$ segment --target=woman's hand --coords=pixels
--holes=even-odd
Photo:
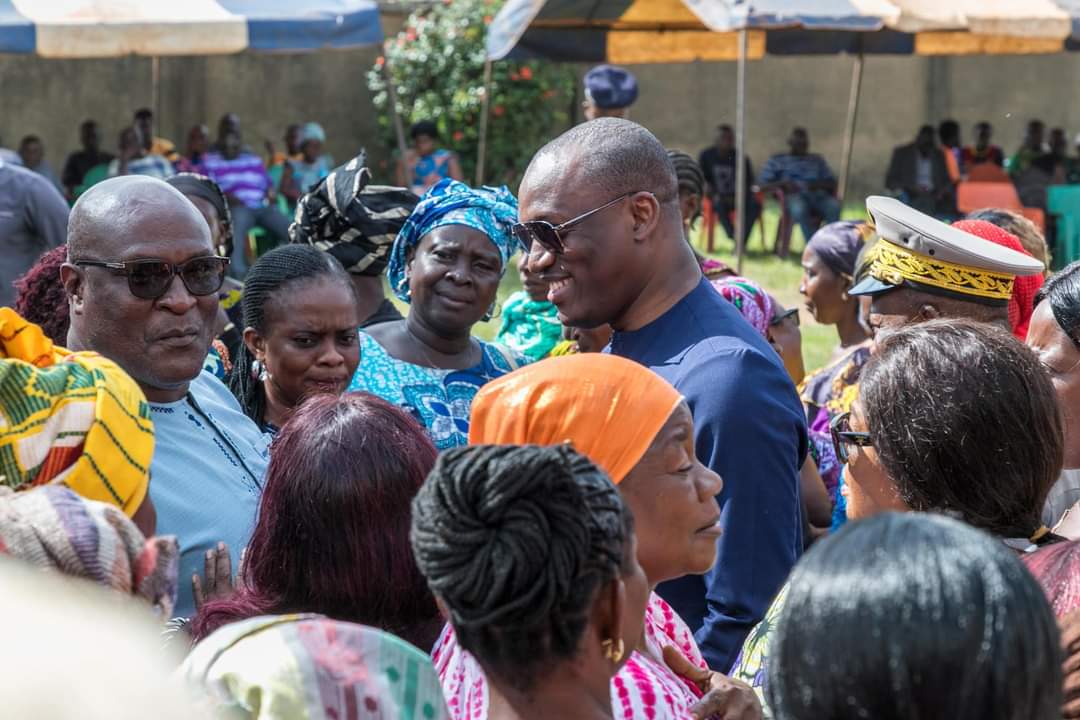
[[[208,601],[223,599],[230,596],[240,589],[240,577],[243,567],[245,549],[241,554],[237,569],[237,580],[235,584],[233,579],[230,552],[227,545],[220,541],[216,547],[206,552],[204,570],[204,579],[197,574],[192,576],[192,584],[196,613]]]
[[[1063,717],[1068,719],[1073,718],[1080,718],[1080,610],[1076,610],[1059,619],[1058,623],[1061,630],[1061,643],[1065,659],[1063,664],[1064,686],[1064,698]]]
[[[705,694],[690,710],[695,720],[703,720],[707,718],[718,718],[722,720],[759,720],[763,717],[761,705],[753,689],[743,682],[729,678],[725,675],[695,666],[673,646],[665,646],[663,650],[664,661],[673,672],[697,685]]]

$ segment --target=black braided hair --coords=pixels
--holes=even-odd
[[[214,248],[223,253],[225,257],[231,257],[234,243],[232,219],[229,203],[223,191],[215,181],[207,176],[197,173],[183,172],[169,178],[165,181],[187,196],[200,197],[211,203],[215,208],[224,230],[224,236],[222,242],[223,248]]]
[[[668,149],[667,154],[673,165],[676,172],[679,192],[694,195],[702,199],[705,195],[705,179],[703,171],[695,159],[687,153],[673,149]],[[694,222],[700,215],[700,202],[698,212],[690,221]]]
[[[490,445],[455,449],[442,454],[413,503],[411,543],[419,567],[434,594],[447,605],[460,646],[473,653],[485,669],[524,691],[555,662],[572,657],[577,651],[596,592],[623,570],[632,531],[631,515],[607,475],[567,445],[555,447]]]
[[[351,279],[339,262],[327,253],[308,245],[286,245],[271,250],[257,260],[246,275],[241,300],[243,329],[250,327],[265,337],[265,309],[270,301],[283,302],[289,295],[282,291],[287,284],[329,275],[337,278],[354,293]],[[262,424],[266,407],[265,393],[254,367],[254,356],[245,343],[241,342],[229,378],[229,386],[245,413],[257,423]]]

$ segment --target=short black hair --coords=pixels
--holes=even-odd
[[[631,513],[607,475],[568,445],[550,446],[479,445],[443,452],[413,502],[411,541],[417,564],[435,595],[445,604],[460,645],[474,655],[486,672],[526,692],[557,664],[576,656],[597,591],[631,567]]]
[[[963,318],[949,317],[912,325],[877,336],[877,349],[861,372],[859,404],[884,471],[896,487],[899,497],[915,511],[953,512],[969,524],[1003,537],[1031,537],[1041,526],[1040,514],[1048,493],[1062,470],[1064,446],[1063,419],[1050,377],[1033,352],[1001,328]]]
[[[427,120],[417,122],[410,127],[410,138],[414,140],[422,136],[426,136],[436,140],[439,138],[438,128],[435,122]]]
[[[31,134],[23,137],[20,142],[19,147],[21,148],[33,143],[42,144],[41,138],[39,136]]]
[[[1062,330],[1079,349],[1080,347],[1080,261],[1075,261],[1047,279],[1035,296],[1035,306],[1044,301],[1049,302],[1054,318]]]
[[[580,163],[584,174],[583,181],[603,187],[612,198],[632,192],[651,191],[660,203],[675,201],[678,196],[678,184],[675,169],[664,147],[652,133],[641,125],[622,118],[603,117],[577,125],[550,142],[537,153],[537,157],[549,155],[561,155],[572,150],[581,150]]]
[[[998,540],[948,517],[915,513],[887,513],[846,527],[815,545],[796,566],[789,581],[785,604],[771,639],[766,692],[774,716],[786,720],[910,720],[980,720],[991,717],[1006,720],[1048,720],[1061,717],[1063,677],[1058,627],[1042,590],[1015,554]]]
[[[145,118],[153,118],[154,114],[150,108],[143,107],[135,111],[134,115],[134,119],[138,120]]]
[[[959,138],[960,128],[959,124],[956,120],[948,119],[941,122],[938,127],[938,135],[941,139],[943,141],[951,139],[955,139]]]

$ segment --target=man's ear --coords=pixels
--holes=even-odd
[[[60,269],[60,278],[68,298],[71,313],[81,315],[83,310],[84,276],[83,271],[79,268],[69,263],[64,263]]]
[[[633,234],[636,241],[650,236],[660,222],[661,209],[656,197],[652,193],[640,192],[630,197],[629,201],[634,227]]]

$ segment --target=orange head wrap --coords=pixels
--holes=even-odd
[[[485,385],[476,396],[472,405],[469,438],[470,444],[521,444],[554,445],[568,442],[607,472],[614,483],[619,483],[641,459],[682,398],[672,386],[648,368],[627,359],[607,354],[577,354],[547,359],[525,367]]]

